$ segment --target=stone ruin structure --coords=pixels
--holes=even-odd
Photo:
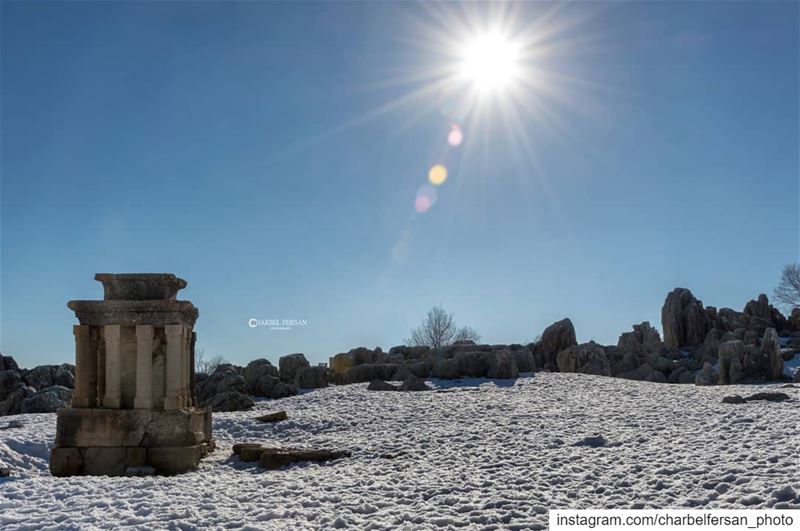
[[[196,333],[192,330],[199,312],[191,302],[176,299],[177,292],[188,284],[173,274],[98,274],[94,277],[104,285],[104,300],[75,300],[68,303],[80,323],[74,326],[76,355],[75,390],[72,407],[58,410],[56,442],[51,454],[50,467],[53,476],[90,475],[131,475],[153,473],[173,474],[195,469],[202,457],[214,447],[211,435],[211,411],[196,407],[194,392],[194,349]]]

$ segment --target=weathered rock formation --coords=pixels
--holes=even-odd
[[[279,373],[282,380],[286,382],[293,382],[298,371],[302,368],[306,368],[310,366],[304,354],[300,353],[296,353],[281,357],[279,360]]]
[[[294,386],[297,388],[302,388],[306,389],[311,388],[323,388],[328,386],[329,378],[329,368],[322,366],[316,366],[312,367],[304,367],[297,370],[294,380]]]
[[[720,344],[719,349],[719,362],[720,366],[719,373],[719,383],[724,385],[727,384],[737,384],[742,380],[743,372],[743,360],[745,352],[745,346],[742,340],[731,340]]]
[[[268,360],[263,359],[259,359],[249,363],[242,372],[245,382],[245,389],[248,394],[259,397],[263,397],[277,399],[297,394],[297,387],[291,382],[287,382],[282,380],[279,375],[279,370],[271,364]]]
[[[70,405],[74,392],[74,366],[69,364],[55,365],[43,365],[30,370],[22,369],[11,356],[0,356],[0,416],[11,415],[23,413],[53,413],[60,409]]]
[[[667,347],[677,348],[696,345],[703,343],[709,327],[709,319],[701,301],[695,298],[690,290],[683,288],[677,288],[668,295],[662,308],[662,328],[664,335],[664,342]]]
[[[557,358],[558,367],[560,372],[591,374],[606,376],[611,376],[609,361],[604,349],[594,341],[589,342],[571,347],[558,353]]]
[[[577,345],[575,330],[570,318],[566,318],[547,327],[542,334],[541,339],[533,345],[532,349],[535,360],[535,364],[538,369],[548,370],[552,371],[557,370],[557,358],[558,353],[573,346]]]

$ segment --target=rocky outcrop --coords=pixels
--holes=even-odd
[[[741,382],[743,375],[743,359],[745,351],[745,346],[742,340],[732,340],[720,344],[718,357],[720,366],[719,373],[719,383],[724,385],[727,384],[735,384]]]
[[[32,394],[23,400],[21,404],[21,413],[53,413],[62,408],[69,407],[74,394],[74,390],[61,386],[51,386],[38,391]]]
[[[19,372],[20,368],[12,356],[4,356],[0,353],[0,372],[5,371],[12,371]]]
[[[214,395],[202,405],[211,408],[211,412],[226,412],[247,410],[253,407],[254,403],[250,397],[239,392],[231,391],[225,391]]]
[[[763,358],[766,358],[768,365],[768,370],[767,377],[772,380],[776,380],[781,378],[783,374],[784,363],[782,355],[780,341],[777,332],[775,328],[768,328],[765,332],[761,345],[760,351]]]
[[[766,294],[760,294],[757,299],[749,301],[745,306],[743,313],[762,322],[750,320],[750,328],[760,328],[763,323],[764,329],[771,327],[777,330],[791,330],[790,321],[778,310],[771,305]]]
[[[664,335],[664,342],[667,347],[678,348],[702,344],[709,328],[709,317],[700,300],[696,299],[690,290],[683,288],[677,288],[669,293],[662,308],[662,328]]]
[[[277,399],[297,394],[297,388],[292,384],[282,381],[279,377],[279,370],[267,360],[263,359],[251,361],[243,371],[243,377],[245,381],[245,392],[253,396]]]
[[[367,364],[352,367],[337,378],[337,383],[342,384],[348,384],[365,382],[369,382],[375,379],[387,380],[391,380],[393,376],[400,366],[396,364]]]
[[[66,363],[59,365],[46,365],[38,366],[24,374],[24,379],[26,383],[37,390],[41,390],[53,386],[61,386],[67,388],[74,388],[74,366]]]
[[[31,370],[21,369],[12,357],[0,355],[0,403],[0,416],[24,413],[35,413],[54,412],[61,408],[69,406],[72,398],[74,385],[74,366],[68,364],[39,366]]]
[[[279,374],[281,379],[286,382],[293,383],[299,369],[309,367],[310,365],[303,353],[293,353],[279,358]]]
[[[519,372],[516,361],[516,357],[508,350],[498,350],[486,356],[487,371],[486,377],[496,379],[513,379],[519,377]]]
[[[505,345],[476,344],[470,341],[433,349],[422,347],[393,347],[388,354],[376,350],[380,355],[374,358],[366,356],[358,356],[352,351],[347,355],[351,359],[375,359],[380,362],[354,365],[346,369],[344,373],[332,376],[338,385],[376,380],[405,380],[409,374],[421,378],[458,379],[466,377],[515,378],[522,372],[532,372],[535,367],[534,356],[530,349],[519,344]]]
[[[573,373],[593,374],[597,375],[610,376],[610,366],[609,361],[604,349],[595,342],[591,341],[590,342],[574,346],[560,352],[557,357],[557,362],[559,371]]]
[[[195,385],[197,401],[200,406],[207,407],[216,412],[245,410],[253,406],[253,400],[246,395],[246,384],[242,368],[227,364],[220,364],[211,375],[197,379]]]
[[[709,385],[715,385],[718,381],[718,374],[714,372],[713,367],[710,362],[705,362],[703,366],[702,371],[695,375],[695,384],[700,386]]]
[[[3,400],[0,400],[0,416],[13,415],[18,414],[22,412],[22,405],[23,401],[32,395],[37,391],[33,388],[23,384],[22,386],[7,394]]]
[[[642,356],[650,354],[661,354],[665,352],[666,348],[657,330],[652,327],[649,322],[645,321],[638,325],[633,325],[633,331],[622,333],[619,337],[617,346],[620,351],[633,353],[637,356]]]
[[[328,386],[329,378],[329,371],[327,367],[321,366],[317,366],[313,367],[306,367],[298,369],[295,375],[294,384],[295,388],[323,388]]]
[[[198,402],[201,406],[206,404],[214,395],[221,394],[227,392],[235,392],[243,394],[246,392],[246,385],[245,380],[241,373],[243,369],[230,364],[220,364],[210,375],[201,381],[196,383],[196,394]]]
[[[569,317],[552,324],[545,329],[539,341],[533,345],[532,349],[535,360],[535,366],[539,369],[543,369],[552,371],[557,369],[557,362],[556,357],[558,353],[577,344],[576,336],[574,327]]]

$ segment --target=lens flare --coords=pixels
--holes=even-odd
[[[417,212],[424,213],[428,211],[435,203],[437,199],[437,193],[435,187],[428,185],[424,185],[417,190],[417,192],[414,207]]]
[[[463,139],[463,132],[457,124],[453,124],[447,138],[448,144],[453,147],[457,147],[462,143]]]
[[[424,213],[428,211],[432,204],[429,198],[425,196],[418,196],[415,201],[415,210],[420,213]]]
[[[428,179],[430,183],[436,186],[442,185],[446,180],[448,175],[447,170],[445,166],[441,164],[436,164],[430,168],[428,175]]]

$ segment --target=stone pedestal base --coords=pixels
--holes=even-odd
[[[160,411],[138,410],[122,410],[91,408],[67,408],[58,411],[56,445],[51,452],[50,469],[53,476],[102,475],[116,476],[125,475],[128,468],[152,467],[156,473],[173,474],[196,469],[200,459],[215,448],[211,436],[211,414],[208,410],[189,408]]]

